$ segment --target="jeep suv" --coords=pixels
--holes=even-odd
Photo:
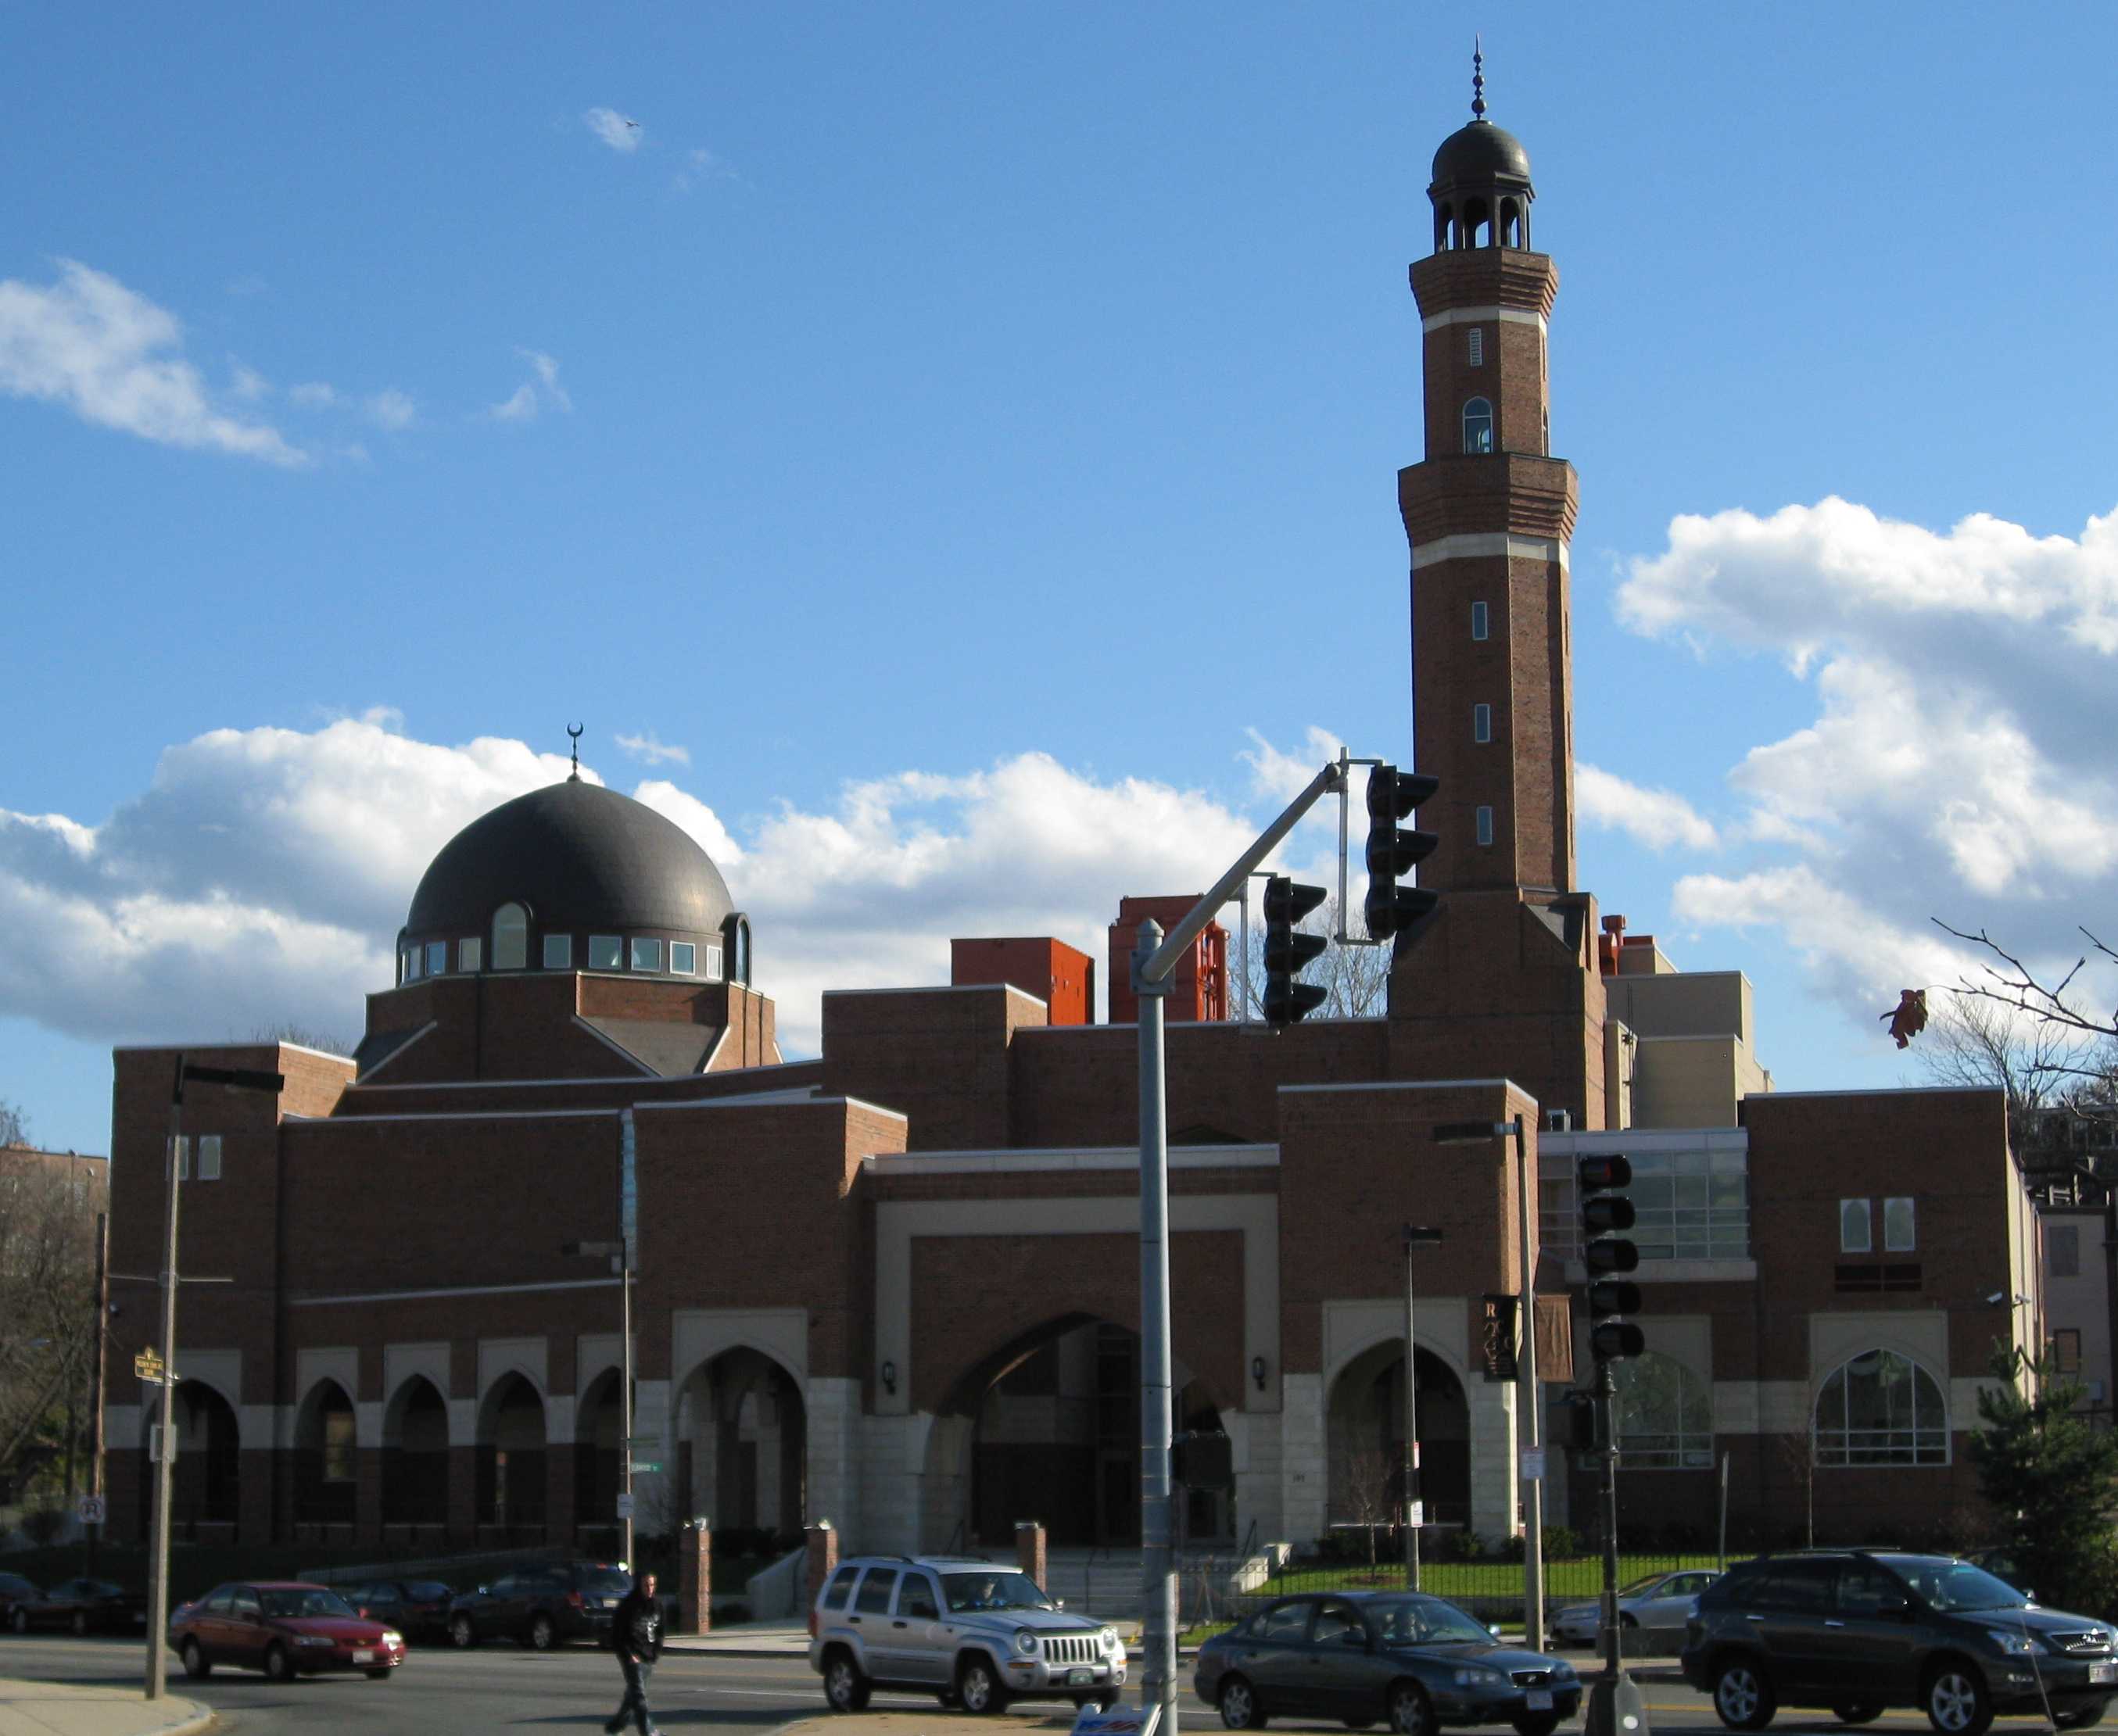
[[[1982,1736],[1996,1712],[2047,1713],[2061,1729],[2095,1724],[2118,1684],[2113,1629],[2096,1619],[2038,1608],[2011,1586],[1968,1563],[1950,1558],[1878,1549],[1802,1552],[1739,1563],[1702,1595],[1688,1628],[1681,1661],[1686,1681],[1710,1695],[1723,1724],[1745,1731],[1763,1729],[1780,1704],[1829,1707],[1843,1724],[1867,1724],[1890,1706],[1921,1708],[1940,1736]]]
[[[862,1710],[876,1685],[923,1689],[936,1693],[942,1703],[979,1714],[997,1712],[1015,1697],[1064,1697],[1078,1706],[1115,1704],[1126,1679],[1126,1654],[1115,1629],[1057,1608],[1028,1574],[978,1559],[942,1556],[870,1556],[850,1559],[838,1567],[811,1611],[809,1656],[835,1711]]]

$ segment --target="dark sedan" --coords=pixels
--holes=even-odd
[[[1274,1715],[1332,1719],[1357,1728],[1380,1720],[1408,1736],[1423,1736],[1443,1726],[1510,1723],[1520,1736],[1547,1736],[1578,1708],[1581,1683],[1570,1664],[1522,1647],[1505,1646],[1470,1615],[1443,1599],[1408,1593],[1330,1593],[1297,1595],[1273,1603],[1200,1647],[1194,1688],[1230,1729],[1259,1728]]]
[[[39,1602],[44,1595],[42,1589],[21,1575],[12,1572],[0,1572],[0,1626],[13,1627],[13,1613],[16,1606]]]
[[[36,1628],[67,1630],[81,1636],[94,1632],[131,1634],[142,1631],[146,1623],[145,1598],[111,1582],[81,1577],[55,1584],[38,1600],[14,1601],[8,1618],[15,1632],[23,1634]]]
[[[448,1618],[450,1640],[460,1648],[472,1647],[485,1638],[504,1636],[540,1651],[570,1640],[586,1638],[606,1644],[610,1636],[614,1606],[634,1586],[631,1572],[609,1563],[575,1563],[520,1570],[452,1600]]]
[[[448,1638],[448,1618],[454,1594],[447,1584],[431,1580],[382,1580],[336,1586],[345,1600],[364,1614],[395,1628],[411,1640],[442,1641]]]

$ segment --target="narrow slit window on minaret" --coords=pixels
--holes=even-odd
[[[1482,397],[1474,397],[1465,403],[1463,411],[1463,450],[1468,454],[1490,454],[1493,450],[1493,414],[1491,402]]]
[[[1486,744],[1491,741],[1491,706],[1482,703],[1473,705],[1473,738],[1475,743]]]
[[[1489,636],[1488,604],[1483,601],[1473,601],[1471,605],[1471,637],[1473,641],[1486,641]]]
[[[1493,841],[1493,809],[1489,806],[1480,806],[1475,810],[1476,841],[1479,846],[1491,846]]]
[[[1468,364],[1472,367],[1482,367],[1483,358],[1482,327],[1474,325],[1469,328],[1468,337]]]

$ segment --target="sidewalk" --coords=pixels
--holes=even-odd
[[[150,1703],[137,1688],[94,1688],[0,1678],[0,1736],[190,1736],[210,1726],[214,1716],[206,1706],[173,1696]]]

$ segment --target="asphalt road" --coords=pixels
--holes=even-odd
[[[229,1736],[271,1736],[297,1731],[432,1736],[544,1729],[596,1731],[617,1704],[622,1683],[609,1655],[581,1646],[543,1655],[493,1644],[469,1653],[418,1649],[390,1683],[332,1676],[277,1688],[258,1676],[219,1670],[206,1683],[190,1683],[178,1667],[169,1675],[170,1691],[212,1706]],[[669,1655],[655,1670],[651,1693],[657,1721],[667,1732],[761,1733],[825,1712],[816,1678],[803,1662]],[[0,1674],[90,1683],[138,1683],[144,1664],[144,1643],[132,1641],[0,1637]],[[1660,1736],[1726,1736],[1705,1697],[1676,1683],[1644,1683],[1652,1729]],[[963,1712],[942,1712],[930,1697],[876,1692],[873,1710],[932,1711],[936,1730],[969,1736],[979,1724]],[[1070,1706],[1028,1702],[984,1725],[992,1736],[1013,1736],[1072,1713]],[[1773,1721],[1773,1733],[1846,1736],[1837,1720],[1789,1712]],[[1899,1735],[1929,1729],[1923,1715],[1894,1710],[1863,1729]],[[1219,1731],[1218,1717],[1190,1695],[1188,1670],[1181,1717],[1186,1730]],[[1274,1719],[1273,1729],[1340,1732],[1338,1722]],[[1996,1720],[1994,1730],[2025,1736],[2042,1720],[2014,1718]],[[1489,1736],[1513,1736],[1502,1726]]]

